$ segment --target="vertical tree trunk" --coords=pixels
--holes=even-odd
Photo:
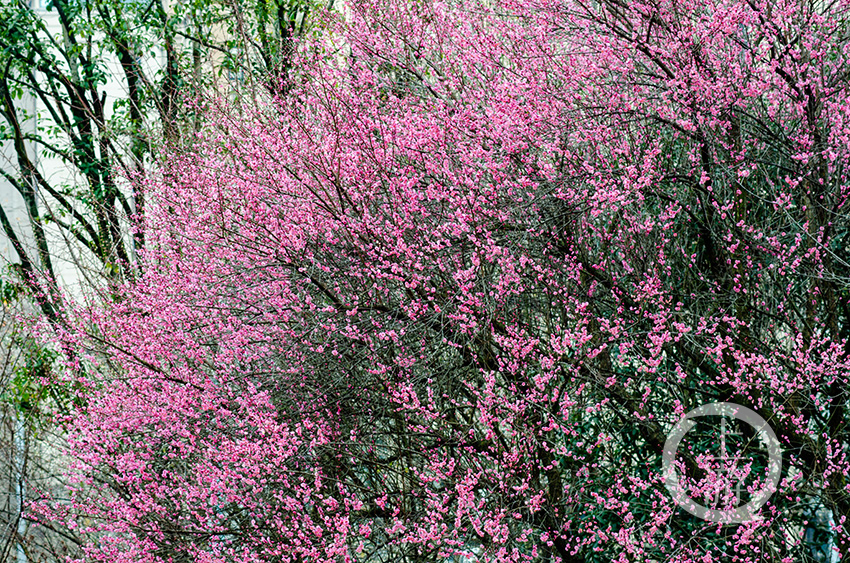
[[[13,433],[13,460],[12,473],[14,481],[11,488],[13,497],[11,504],[13,512],[11,516],[15,519],[15,563],[27,563],[27,558],[23,543],[27,529],[24,511],[26,500],[26,472],[27,450],[26,427],[22,413],[14,412],[15,419]]]

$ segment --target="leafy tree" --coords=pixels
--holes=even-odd
[[[0,7],[0,118],[0,136],[12,148],[13,160],[0,173],[25,202],[34,248],[27,247],[30,233],[18,231],[5,208],[0,210],[0,225],[18,255],[16,278],[26,286],[44,314],[55,321],[62,307],[50,285],[56,279],[55,260],[67,259],[69,243],[76,252],[83,251],[80,268],[93,256],[103,273],[116,280],[133,274],[136,266],[133,256],[144,247],[143,233],[136,226],[145,212],[145,194],[126,185],[127,177],[143,176],[153,166],[151,149],[178,143],[201,125],[195,108],[184,103],[211,88],[232,87],[216,77],[225,71],[242,76],[243,87],[258,82],[277,94],[285,88],[294,38],[304,31],[311,3],[265,0],[255,3],[229,2],[225,3],[93,0],[50,0],[44,13],[19,0],[6,0]],[[38,159],[54,163],[65,173],[46,178]],[[56,225],[60,236],[50,236],[49,225]],[[56,15],[57,30],[47,22]]]

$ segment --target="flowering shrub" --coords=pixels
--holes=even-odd
[[[584,2],[577,0],[366,0],[346,7],[346,19],[328,19],[326,35],[298,47],[299,76],[285,98],[257,107],[216,111],[195,152],[168,155],[166,173],[149,189],[145,274],[107,305],[80,310],[74,344],[96,352],[87,401],[69,421],[78,482],[61,514],[90,533],[89,559],[116,562],[331,561],[799,561],[805,557],[846,555],[850,506],[847,415],[848,331],[848,98],[846,3],[730,1]],[[671,500],[660,471],[665,435],[686,410],[718,400],[747,405],[771,424],[783,448],[782,481],[756,521],[725,527],[691,517]],[[705,455],[680,452],[694,499],[715,494],[716,482],[704,479]],[[750,459],[747,496],[757,490],[764,467],[758,455]]]

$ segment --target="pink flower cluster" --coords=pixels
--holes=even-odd
[[[345,6],[346,17],[322,16],[321,34],[298,45],[295,84],[285,98],[250,107],[213,108],[195,149],[169,154],[160,179],[148,183],[144,274],[110,302],[79,309],[72,345],[86,351],[84,404],[68,420],[76,480],[66,499],[44,504],[41,518],[61,515],[87,534],[86,559],[116,563],[370,561],[591,562],[797,561],[819,549],[847,556],[850,507],[848,404],[850,361],[850,266],[847,252],[850,138],[846,4],[787,1],[365,0]],[[694,519],[672,502],[660,473],[664,437],[685,410],[717,400],[749,405],[773,426],[784,450],[783,482],[755,522],[724,528]],[[692,470],[694,499],[715,490],[698,468],[705,464],[695,440],[679,460]],[[833,520],[815,531],[809,507],[825,506]],[[747,471],[763,471],[756,455]]]

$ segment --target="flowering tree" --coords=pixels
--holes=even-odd
[[[21,309],[33,309],[60,330],[64,327],[65,305],[56,285],[72,290],[77,285],[102,287],[137,274],[136,250],[145,246],[144,233],[136,228],[145,211],[143,184],[124,182],[125,175],[143,176],[154,168],[151,156],[164,146],[192,140],[201,119],[184,100],[207,90],[249,96],[254,89],[285,94],[294,36],[310,32],[308,12],[321,6],[312,1],[263,0],[256,2],[232,2],[89,0],[4,0],[0,5],[0,240],[6,243],[4,268],[0,269],[0,317]],[[50,443],[61,439],[44,426],[38,405],[48,402],[53,409],[71,396],[73,387],[56,386],[43,370],[53,368],[49,351],[38,349],[30,338],[0,337],[0,356],[22,360],[5,362],[0,384],[0,472],[0,486],[7,494],[0,499],[0,562],[16,551],[17,561],[64,560],[63,543],[73,546],[76,538],[67,528],[39,537],[29,534],[25,518],[30,482],[43,484],[62,465]]]
[[[144,274],[109,305],[82,309],[68,343],[91,351],[72,367],[88,370],[86,404],[68,420],[77,465],[71,503],[45,504],[43,514],[67,519],[92,538],[86,554],[94,561],[766,561],[835,560],[848,554],[848,287],[847,240],[848,37],[844,2],[583,2],[576,0],[435,1],[369,0],[352,5],[345,21],[328,22],[328,35],[298,48],[298,76],[286,97],[240,113],[216,112],[195,153],[173,154],[150,199]],[[771,424],[783,448],[782,480],[757,520],[730,527],[705,522],[678,508],[665,488],[660,462],[667,433],[686,410],[720,400],[750,407]],[[678,457],[692,498],[730,503],[706,470],[706,457],[692,447]],[[753,496],[765,482],[766,461],[755,454],[744,464],[745,496]]]

